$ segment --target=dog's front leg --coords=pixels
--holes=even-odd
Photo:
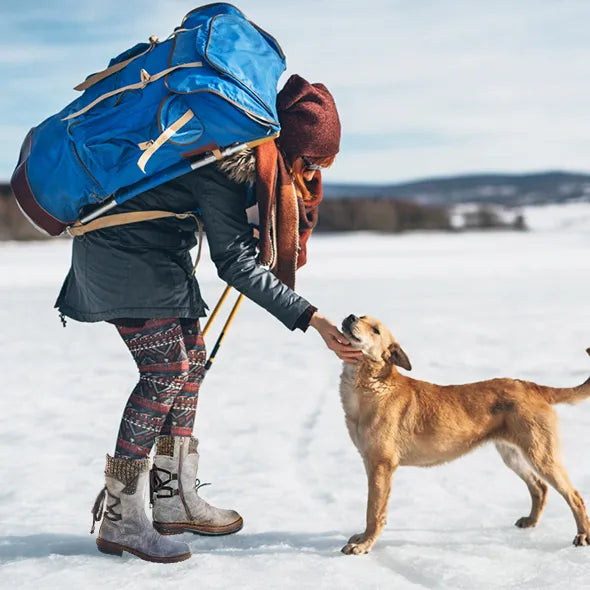
[[[366,530],[362,533],[352,536],[347,545],[342,548],[342,552],[346,554],[360,554],[369,552],[383,528],[386,522],[387,507],[390,493],[393,474],[397,466],[394,462],[387,460],[380,460],[367,465],[368,485],[367,520]]]

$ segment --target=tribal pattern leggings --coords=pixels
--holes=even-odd
[[[148,456],[157,435],[190,436],[193,429],[200,385],[203,378],[206,359],[206,351],[198,320],[171,318],[148,320],[117,320],[113,322],[136,362],[140,374],[139,381],[131,394],[124,411],[116,443],[115,457],[142,458]]]

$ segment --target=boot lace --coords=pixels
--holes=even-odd
[[[197,477],[195,481],[195,491],[197,491],[198,493],[199,488],[209,485],[213,485],[209,482],[207,482],[201,483],[200,479]]]
[[[123,518],[120,513],[116,513],[113,509],[120,504],[120,498],[108,493],[106,485],[105,485],[98,494],[91,511],[93,518],[90,534],[94,533],[96,523],[100,521],[104,514],[104,517],[114,522],[119,521]],[[106,511],[105,508],[105,502],[108,498],[109,494],[115,501],[110,505],[106,501]]]
[[[169,485],[172,481],[176,481],[178,478],[177,474],[165,469],[158,467],[154,465],[150,472],[150,504],[154,505],[154,498],[170,498],[179,494],[178,488],[174,489]],[[160,473],[166,474],[161,478]]]
[[[154,505],[154,498],[170,498],[176,495],[179,495],[179,489],[171,487],[171,482],[178,480],[178,475],[168,470],[159,467],[153,466],[150,472],[150,504]],[[212,484],[209,482],[203,482],[197,477],[195,480],[194,488],[197,492],[200,488]],[[159,474],[165,474],[162,476]]]

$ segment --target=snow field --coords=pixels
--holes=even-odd
[[[245,301],[201,390],[196,430],[201,451],[200,479],[214,483],[202,490],[204,497],[221,506],[238,508],[245,520],[245,529],[236,535],[220,538],[185,536],[194,553],[192,559],[176,565],[149,564],[131,557],[117,558],[100,555],[89,532],[93,499],[101,487],[105,453],[112,451],[122,409],[137,377],[135,367],[112,325],[70,323],[63,329],[52,306],[69,263],[69,244],[66,240],[35,244],[0,244],[0,450],[3,461],[0,491],[0,588],[328,588],[412,588],[445,589],[586,587],[590,573],[590,548],[573,548],[575,522],[565,502],[551,489],[545,513],[537,529],[517,530],[512,523],[530,510],[527,488],[502,462],[490,445],[453,463],[432,469],[400,468],[394,478],[387,527],[370,555],[356,557],[338,553],[350,535],[364,529],[366,483],[361,461],[347,435],[337,389],[340,365],[315,333],[292,333],[252,303]],[[337,323],[349,313],[374,315],[385,321],[410,357],[415,377],[441,383],[465,382],[498,376],[520,377],[551,385],[578,384],[590,374],[588,311],[590,237],[583,226],[557,227],[540,214],[540,232],[520,233],[313,236],[308,265],[298,277],[298,291]],[[590,401],[577,406],[559,406],[564,463],[577,490],[590,503]],[[212,307],[223,287],[207,259],[198,270],[204,296]]]

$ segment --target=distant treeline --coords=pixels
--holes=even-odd
[[[446,231],[462,229],[497,229],[502,228],[525,229],[524,217],[518,216],[508,221],[500,215],[497,209],[490,205],[482,204],[459,214],[460,220],[453,209],[442,205],[424,204],[407,200],[398,200],[382,196],[370,197],[341,196],[324,199],[319,210],[318,232],[373,231],[392,233],[419,230],[433,230]],[[43,239],[43,235],[34,228],[22,214],[13,196],[9,184],[0,184],[0,240],[22,240]]]
[[[23,215],[19,208],[8,184],[0,184],[0,240],[28,240],[43,239],[43,235],[33,227]]]
[[[542,172],[527,174],[476,174],[428,179],[388,185],[360,184],[326,184],[324,190],[324,196],[330,198],[339,198],[348,196],[363,197],[377,197],[450,207],[457,204],[472,203],[490,204],[512,207],[568,202],[579,200],[590,201],[590,175],[564,172]]]
[[[449,212],[446,207],[422,205],[405,201],[400,201],[384,198],[351,198],[334,198],[324,199],[320,205],[317,231],[331,232],[346,231],[363,231],[398,232],[416,230],[448,230],[452,229]]]

